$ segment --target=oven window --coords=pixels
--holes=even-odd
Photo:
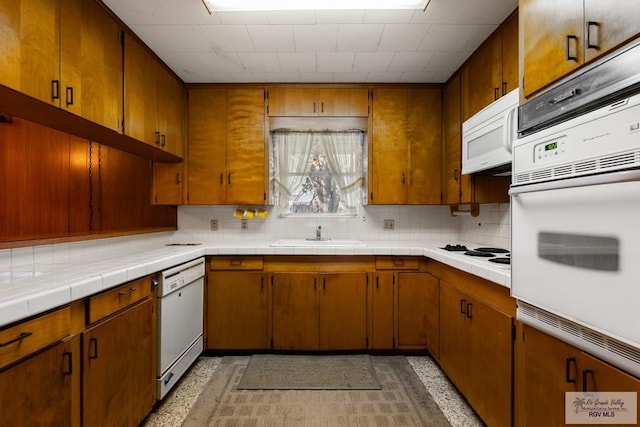
[[[619,271],[619,253],[620,243],[618,238],[605,236],[571,234],[548,232],[538,232],[538,257],[561,264],[579,268],[603,271]]]

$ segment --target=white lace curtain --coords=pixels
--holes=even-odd
[[[304,131],[275,130],[272,135],[274,157],[272,176],[276,198],[280,213],[286,215],[294,213],[334,213],[352,215],[357,214],[358,202],[361,196],[363,181],[363,148],[365,134],[361,131]],[[331,179],[331,203],[316,203],[315,209],[306,210],[294,205],[294,201],[304,199],[303,194],[307,196],[307,201],[311,204],[309,186],[309,182],[319,182],[310,177],[320,161],[326,161]],[[330,210],[318,208],[318,205],[324,208],[331,206]],[[314,193],[313,198],[318,199],[320,195]]]

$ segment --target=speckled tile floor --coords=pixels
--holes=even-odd
[[[187,374],[165,398],[163,402],[155,408],[142,425],[144,427],[167,427],[180,426],[221,360],[220,357],[203,357],[199,358]],[[406,358],[414,370],[453,427],[480,427],[485,426],[449,381],[434,361],[429,356],[411,356]]]

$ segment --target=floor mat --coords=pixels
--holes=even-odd
[[[369,355],[332,355],[328,356],[308,355],[278,355],[260,354],[251,357],[237,388],[252,390],[284,390],[288,389],[311,390],[324,390],[381,389],[380,384],[377,378],[373,364]]]
[[[400,356],[370,356],[377,377],[381,386],[381,390],[239,390],[237,387],[249,363],[250,357],[224,357],[183,423],[184,427],[199,426],[215,427],[232,426],[273,427],[293,426],[297,427],[388,426],[433,426],[437,427],[450,425],[404,357]]]

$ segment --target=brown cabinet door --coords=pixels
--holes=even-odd
[[[152,199],[152,204],[161,205],[179,205],[183,204],[183,163],[166,163],[154,162],[153,167],[153,177],[154,193]]]
[[[267,293],[266,278],[262,271],[215,271],[209,273],[207,295],[206,332],[205,345],[207,349],[241,350],[246,349],[259,350],[269,348],[267,341]]]
[[[97,3],[78,0],[61,1],[62,7],[60,21],[61,95],[61,106],[71,112],[99,124],[119,132],[121,128],[123,104],[122,94],[123,86],[121,28]]]
[[[501,96],[519,87],[518,43],[519,45],[518,30],[518,14],[516,13],[506,20],[500,31],[502,35],[501,39],[502,45],[502,78],[500,92]]]
[[[408,154],[407,139],[407,126],[409,89],[377,88],[373,92],[372,117],[371,154],[372,164],[369,203],[374,204],[402,204],[406,203],[407,161]]]
[[[430,305],[429,299],[433,294],[433,287],[438,287],[438,279],[427,273],[418,273],[400,272],[398,274],[396,311],[397,315],[396,330],[396,347],[402,349],[427,349],[428,331],[433,332],[434,313],[429,313],[428,309]]]
[[[264,88],[239,88],[237,89],[227,89],[227,152],[226,156],[227,170],[225,180],[227,187],[225,204],[264,204],[266,200],[266,167],[265,113]]]
[[[70,360],[72,356],[68,343],[60,343],[0,373],[0,425],[16,427],[47,426],[71,426],[71,401],[72,375],[79,375],[79,367],[72,365]]]
[[[273,87],[268,90],[269,101],[268,116],[318,116],[320,108],[317,98],[317,89],[311,88],[281,87]]]
[[[367,349],[367,273],[363,272],[322,274],[320,278],[321,282],[319,311],[320,323],[320,350],[358,350]]]
[[[158,112],[158,129],[160,132],[160,148],[182,158],[184,149],[183,131],[184,90],[181,83],[158,62],[156,65],[157,74]]]
[[[59,23],[60,9],[59,0],[7,0],[0,3],[0,41],[1,39],[0,53],[2,73],[0,73],[0,83],[43,101],[60,107],[60,95],[61,97],[59,58]]]
[[[395,276],[397,273],[390,271],[376,272],[375,281],[372,287],[372,308],[371,317],[372,321],[371,344],[371,348],[385,350],[394,348],[394,300]]]
[[[565,75],[584,62],[584,37],[583,0],[567,0],[563,1],[547,0],[522,0],[519,4],[519,12],[523,18],[523,47],[524,51],[523,90],[525,98],[530,95]],[[610,8],[610,2],[606,2],[606,7]]]
[[[367,117],[369,113],[368,98],[368,88],[319,88],[317,92],[319,107],[318,116],[347,117]]]
[[[511,400],[513,385],[512,381],[513,361],[512,317],[505,314],[473,298],[468,297],[465,319],[467,329],[470,351],[468,359],[468,387],[463,390],[466,398],[487,425],[506,426],[511,425],[512,413],[512,407]]]
[[[440,330],[444,332],[440,334],[440,364],[447,375],[458,388],[464,393],[468,388],[469,381],[468,374],[468,365],[471,352],[469,341],[469,332],[465,321],[467,297],[446,281],[440,280]]]
[[[578,367],[578,380],[581,390],[600,392],[612,391],[615,392],[633,392],[640,393],[640,380],[586,353],[581,352]]]
[[[157,108],[158,104],[157,87],[157,63],[145,47],[131,36],[126,33],[125,37],[124,54],[125,116],[125,134],[138,140],[153,146],[160,147],[161,141],[158,120]]]
[[[462,117],[464,122],[469,118],[489,104],[500,97],[502,93],[502,33],[496,32],[478,48],[472,55],[462,70]]]
[[[443,95],[443,159],[442,182],[443,204],[454,204],[461,202],[461,165],[462,157],[461,150],[462,146],[461,131],[462,124],[461,117],[461,78],[459,72],[453,78],[445,87]]]
[[[519,353],[516,382],[518,425],[527,426],[564,426],[565,412],[565,392],[575,392],[580,390],[578,382],[579,378],[578,360],[581,352],[573,347],[528,326],[523,325],[523,335],[519,336],[517,342]]]
[[[409,152],[407,167],[407,177],[406,204],[439,204],[441,200],[441,169],[442,165],[441,138],[442,120],[441,93],[441,89],[411,89],[408,95],[407,126],[407,140]]]
[[[319,350],[318,286],[322,284],[316,273],[273,273],[271,277],[272,295],[272,348],[278,350]]]
[[[88,426],[98,425],[105,426],[138,426],[150,411],[155,401],[155,366],[152,362],[152,353],[158,350],[153,346],[152,331],[152,301],[148,299],[88,329],[82,334],[83,362],[82,392],[83,398],[83,425]]]
[[[226,116],[227,102],[225,89],[189,89],[189,104],[188,125],[189,135],[188,158],[188,204],[224,204],[226,197],[226,156],[227,121]]]
[[[589,61],[633,37],[638,35],[639,31],[638,22],[638,16],[640,16],[640,3],[636,1],[612,0],[604,2],[597,0],[587,0],[584,2],[585,12],[585,62]]]

